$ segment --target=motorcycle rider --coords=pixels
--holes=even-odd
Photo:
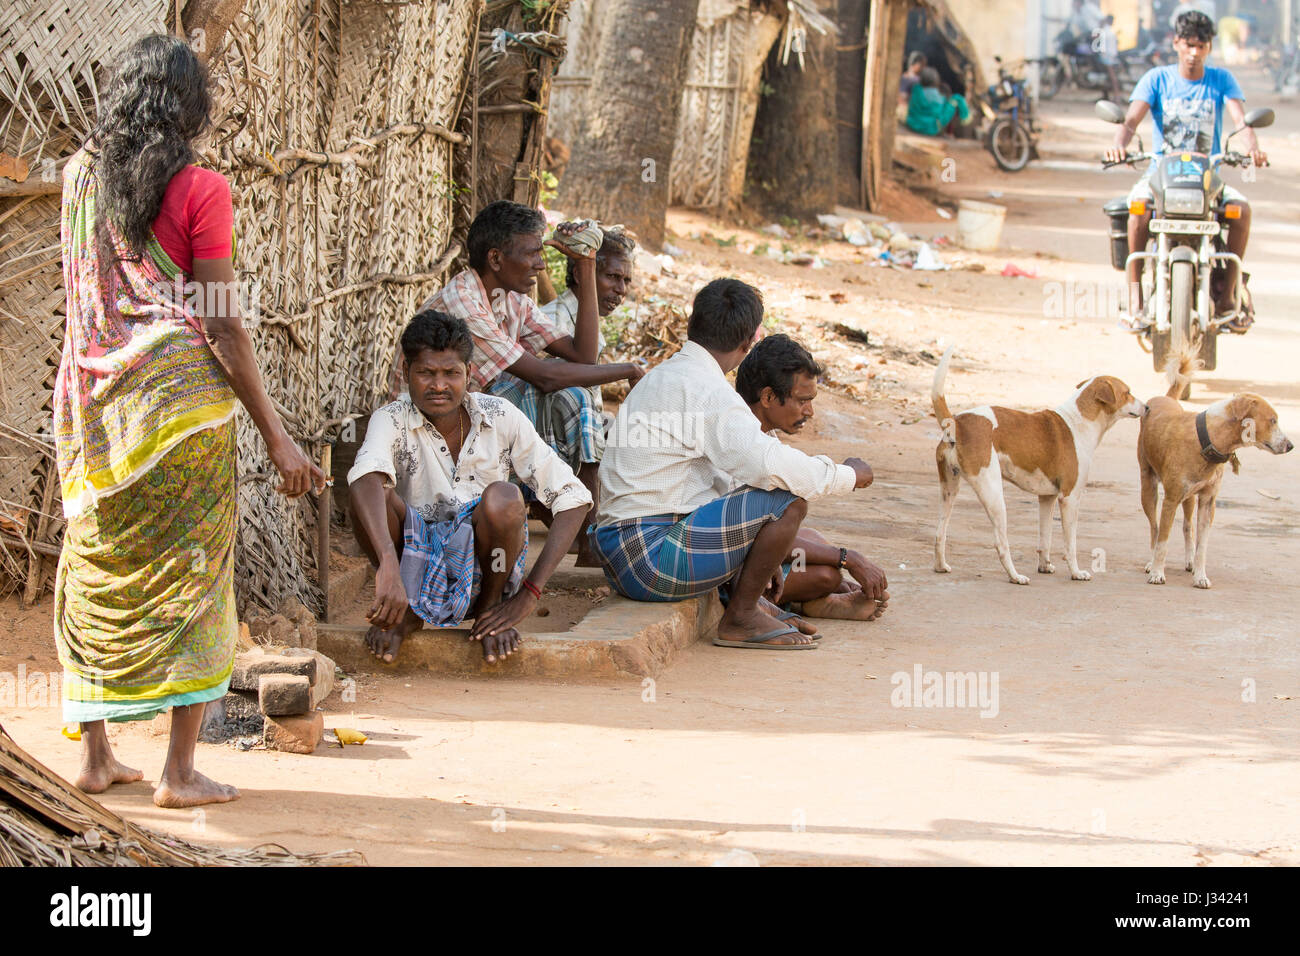
[[[1120,162],[1127,158],[1127,146],[1148,112],[1152,113],[1154,132],[1153,153],[1184,151],[1211,153],[1220,151],[1222,118],[1225,111],[1236,129],[1244,125],[1244,96],[1231,71],[1206,65],[1216,28],[1207,15],[1194,9],[1181,13],[1176,22],[1174,49],[1178,58],[1177,64],[1152,68],[1140,79],[1130,99],[1129,109],[1112,147],[1104,153],[1107,162]],[[1146,249],[1154,194],[1148,182],[1155,165],[1150,163],[1129,194],[1129,203],[1143,199],[1147,204],[1145,214],[1128,216],[1129,250],[1137,251]],[[1238,190],[1225,183],[1223,199],[1241,206],[1241,218],[1230,221],[1226,248],[1244,259],[1251,221],[1250,206]],[[1130,290],[1130,320],[1135,331],[1151,324],[1150,318],[1142,318],[1140,259],[1128,263],[1127,278]],[[1225,263],[1225,279],[1214,303],[1216,317],[1232,313],[1238,268],[1233,262]],[[1252,164],[1257,167],[1269,164],[1252,128],[1242,132]],[[1253,320],[1240,314],[1221,327],[1226,331],[1244,332]]]

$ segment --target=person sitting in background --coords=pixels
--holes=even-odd
[[[490,203],[475,218],[466,237],[470,267],[459,273],[421,306],[421,310],[435,309],[465,320],[473,339],[472,382],[488,393],[501,396],[522,410],[542,437],[587,486],[595,486],[597,469],[604,450],[604,424],[600,411],[593,406],[589,387],[622,380],[635,384],[645,372],[634,363],[598,364],[599,326],[595,256],[582,257],[566,244],[552,240],[547,242],[575,261],[575,274],[581,276],[574,333],[567,335],[555,327],[528,295],[535,278],[546,268],[542,254],[545,219],[535,208],[503,200]],[[597,566],[584,534],[579,539],[579,565]],[[561,237],[577,232],[578,224],[567,223],[556,228]],[[562,361],[547,361],[539,357],[544,350]]]
[[[889,600],[885,572],[858,552],[834,545],[813,528],[801,527],[782,567],[785,577],[782,595],[784,602],[801,604],[800,613],[808,617],[862,620],[873,620],[883,614]],[[766,336],[752,348],[736,370],[736,388],[767,434],[776,431],[797,435],[814,413],[813,404],[817,394],[817,379],[825,370],[803,346],[785,334]],[[841,570],[847,570],[853,580],[844,580]]]
[[[908,55],[906,69],[900,78],[899,85],[899,104],[906,107],[913,88],[920,82],[921,72],[929,64],[926,55],[919,51],[915,51]]]
[[[391,663],[406,636],[423,625],[456,626],[468,617],[476,619],[470,637],[482,641],[485,660],[491,664],[513,653],[521,639],[513,626],[533,611],[544,585],[582,526],[592,499],[572,471],[540,437],[522,412],[500,397],[469,392],[473,340],[465,321],[434,310],[421,310],[400,337],[408,393],[373,413],[363,444],[348,475],[352,523],[356,539],[376,569],[375,600],[368,616],[373,625],[365,640],[373,655]],[[527,547],[527,512],[520,489],[508,480],[513,470],[556,515],[547,541],[527,580],[523,576]]]
[[[631,283],[636,244],[620,226],[604,229],[602,242],[595,256],[595,276],[598,313],[601,318],[608,316],[624,301]],[[583,272],[578,269],[576,260],[570,259],[566,266],[566,290],[551,302],[541,307],[542,312],[562,334],[574,335],[576,329],[579,307],[579,298],[583,291]],[[592,405],[598,412],[604,410],[600,386],[587,386]],[[598,357],[606,347],[604,336],[597,331]]]
[[[910,95],[906,120],[907,127],[926,136],[957,135],[959,126],[968,122],[971,116],[969,108],[964,97],[960,95],[945,95],[939,88],[939,74],[932,66],[922,69],[920,82],[914,86]]]

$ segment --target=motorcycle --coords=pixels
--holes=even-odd
[[[1022,170],[1031,159],[1037,158],[1038,129],[1033,113],[1033,105],[1021,76],[1006,69],[1001,58],[995,55],[999,75],[998,82],[989,88],[986,94],[986,101],[992,109],[986,111],[992,121],[986,136],[986,145],[1001,169],[1014,172]]]
[[[1140,260],[1145,324],[1135,330],[1141,346],[1152,353],[1154,369],[1164,371],[1171,357],[1195,356],[1206,370],[1214,370],[1217,362],[1217,336],[1221,326],[1237,317],[1254,315],[1240,257],[1226,250],[1226,232],[1230,221],[1240,216],[1240,206],[1224,200],[1224,184],[1218,173],[1219,165],[1248,166],[1250,156],[1226,150],[1230,139],[1245,128],[1264,128],[1274,123],[1274,110],[1262,108],[1247,112],[1244,125],[1229,135],[1220,153],[1181,152],[1162,154],[1144,152],[1139,137],[1137,153],[1115,162],[1102,161],[1103,168],[1149,161],[1157,164],[1148,182],[1155,197],[1149,227],[1151,237],[1145,250],[1130,251],[1127,228],[1129,214],[1143,215],[1148,211],[1144,200],[1113,199],[1103,209],[1111,221],[1111,259],[1113,268],[1124,271],[1133,260]],[[1231,314],[1215,318],[1213,311],[1213,294],[1226,280],[1226,264],[1236,263],[1238,279],[1233,296],[1235,308]],[[1096,104],[1097,116],[1117,125],[1124,121],[1125,109],[1104,99]]]
[[[1027,61],[1039,65],[1038,95],[1043,99],[1050,99],[1071,82],[1083,90],[1106,93],[1110,90],[1108,70],[1102,64],[1093,40],[1076,36],[1067,30],[1056,37],[1057,54]],[[1116,69],[1117,78],[1122,86],[1131,86],[1137,77],[1153,66],[1160,65],[1160,50],[1154,41],[1148,40],[1137,47],[1119,51]]]

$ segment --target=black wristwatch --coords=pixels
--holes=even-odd
[[[841,547],[839,550],[839,561],[838,566],[842,569],[846,568],[848,557],[848,549]]]

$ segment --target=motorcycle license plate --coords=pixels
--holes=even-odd
[[[1149,226],[1149,231],[1153,233],[1162,233],[1196,235],[1213,235],[1218,233],[1221,227],[1217,221],[1209,220],[1183,220],[1153,219]]]

